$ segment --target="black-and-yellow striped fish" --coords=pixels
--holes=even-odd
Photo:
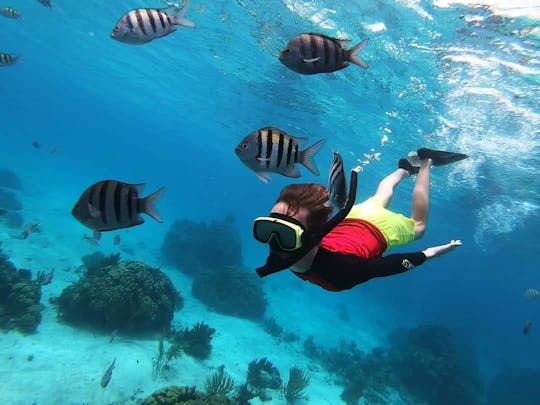
[[[281,174],[288,177],[299,178],[300,173],[294,164],[300,163],[313,173],[319,176],[319,171],[313,160],[314,155],[318,152],[326,140],[320,140],[304,151],[300,151],[299,148],[306,140],[305,138],[296,138],[291,136],[279,129],[272,127],[266,127],[253,132],[245,137],[241,143],[236,147],[235,152],[243,163],[252,170],[265,183],[270,180],[268,173],[272,172]]]
[[[0,67],[10,66],[16,64],[18,61],[19,57],[16,55],[4,53],[0,53]]]
[[[145,213],[159,222],[163,222],[155,207],[156,202],[167,189],[163,188],[144,198],[139,198],[139,193],[143,190],[144,184],[129,184],[113,180],[105,180],[92,185],[84,191],[72,210],[72,214],[76,219],[89,228],[96,231],[108,231],[130,227],[142,224],[144,220],[139,214]]]
[[[22,14],[15,9],[11,7],[5,7],[0,9],[0,15],[5,16],[3,17],[14,19],[18,19],[22,17]]]
[[[194,27],[194,23],[183,18],[190,3],[186,0],[182,9],[175,6],[160,9],[144,8],[132,10],[120,18],[111,35],[113,39],[130,44],[144,44],[156,39],[167,35],[175,31],[177,26]]]
[[[290,40],[286,47],[280,53],[279,60],[286,66],[292,70],[305,75],[311,75],[321,73],[328,73],[340,70],[348,66],[350,61],[351,62],[365,69],[368,69],[368,64],[357,55],[366,45],[369,40],[366,39],[349,49],[343,48],[343,44],[349,41],[332,38],[325,35],[310,33],[306,33],[297,36]]]

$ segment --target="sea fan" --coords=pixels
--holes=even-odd
[[[222,365],[217,372],[207,378],[205,382],[205,389],[206,393],[210,396],[229,397],[232,393],[235,387],[234,380],[224,371],[224,367]]]
[[[289,403],[301,398],[305,395],[304,391],[309,383],[309,377],[307,373],[298,367],[294,366],[290,369],[289,380],[282,387],[282,392]]]

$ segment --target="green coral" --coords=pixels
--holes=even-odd
[[[0,328],[8,330],[13,329],[17,329],[24,333],[34,333],[41,320],[41,313],[42,307],[40,303],[41,295],[41,286],[36,282],[31,280],[31,274],[29,270],[17,270],[15,266],[9,261],[7,256],[3,255],[0,250]]]
[[[164,273],[141,262],[127,261],[103,267],[90,267],[81,279],[63,290],[58,300],[59,317],[65,322],[79,325],[83,325],[101,328],[107,331],[118,329],[126,331],[143,332],[154,331],[159,332],[169,330],[175,309],[180,309],[183,303],[182,298],[169,279]]]

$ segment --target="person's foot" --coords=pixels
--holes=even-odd
[[[418,174],[420,167],[420,160],[418,156],[416,155],[411,155],[406,158],[400,159],[398,163],[398,167],[403,169],[407,171],[410,175],[414,175]]]

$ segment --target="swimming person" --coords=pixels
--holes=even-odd
[[[448,243],[416,252],[382,255],[393,247],[407,244],[422,237],[426,229],[429,207],[430,167],[453,163],[469,157],[463,154],[420,148],[415,155],[399,161],[398,169],[383,179],[379,184],[375,195],[360,204],[355,205],[358,167],[352,170],[347,204],[333,217],[329,220],[332,209],[327,202],[330,194],[324,186],[314,183],[292,184],[282,190],[269,216],[256,218],[253,227],[254,238],[270,246],[270,254],[265,265],[256,270],[261,277],[289,268],[296,276],[330,291],[340,291],[350,289],[373,278],[389,276],[406,272],[432,258],[443,255],[461,245],[461,240],[452,240]],[[387,209],[393,195],[394,189],[403,179],[417,174],[413,195],[412,213],[410,218]]]

